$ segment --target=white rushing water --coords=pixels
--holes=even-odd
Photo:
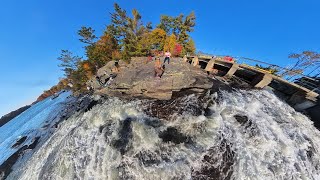
[[[123,101],[112,97],[102,104],[94,106],[90,111],[73,116],[61,123],[59,128],[52,136],[32,157],[21,169],[16,169],[9,175],[8,179],[119,179],[259,179],[320,179],[319,159],[320,133],[308,118],[281,101],[274,95],[266,91],[253,91],[223,92],[214,94],[204,98],[203,106],[209,105],[210,113],[195,114],[187,111],[171,115],[164,121],[146,114],[148,101]],[[191,95],[180,100],[185,107],[198,103],[198,97]],[[171,111],[170,106],[166,111]]]
[[[30,144],[34,141],[36,136],[40,136],[42,132],[41,127],[52,122],[49,122],[54,120],[59,112],[64,106],[62,105],[67,101],[67,98],[72,94],[69,92],[65,92],[58,97],[54,99],[50,97],[44,100],[33,105],[28,109],[18,116],[14,118],[10,121],[0,128],[0,165],[10,156],[18,150],[22,146]],[[17,147],[12,147],[16,142],[16,141],[25,136],[26,140]]]

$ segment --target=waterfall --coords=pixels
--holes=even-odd
[[[266,91],[250,90],[237,90],[235,91],[222,91],[202,96],[192,94],[169,101],[141,100],[126,100],[110,97],[86,112],[75,114],[63,121],[52,135],[41,147],[37,149],[29,160],[15,169],[6,179],[129,179],[265,179],[320,179],[320,133],[308,118],[277,98],[274,94]]]

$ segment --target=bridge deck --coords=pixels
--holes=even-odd
[[[317,101],[317,99],[315,98],[319,97],[319,94],[308,89],[295,83],[291,82],[288,81],[282,78],[269,73],[269,72],[252,66],[245,64],[239,64],[239,67],[237,68],[241,68],[255,73],[262,74],[267,74],[271,76],[273,80],[275,80],[286,85],[294,88],[306,93],[306,98],[311,100],[313,101]],[[236,62],[229,62],[221,59],[215,58],[214,61],[215,61],[214,64],[217,64],[221,66],[227,67],[229,68],[233,66],[233,64],[236,64]],[[213,59],[211,58],[213,57],[205,56],[198,56],[199,60],[200,61],[204,61],[208,62]],[[189,56],[186,58],[194,58],[197,56]]]

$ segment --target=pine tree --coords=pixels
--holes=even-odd
[[[97,38],[94,34],[95,30],[94,30],[90,27],[81,27],[81,28],[78,32],[78,34],[81,38],[79,40],[84,43],[89,44],[93,44],[95,39]]]
[[[71,73],[77,70],[78,66],[78,65],[82,60],[82,58],[78,56],[74,56],[73,53],[68,50],[63,50],[62,49],[61,54],[57,59],[62,63],[57,66],[62,67],[62,69],[67,77],[70,76]]]

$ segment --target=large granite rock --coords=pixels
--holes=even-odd
[[[105,94],[116,96],[144,97],[149,98],[154,98],[164,100],[170,99],[174,93],[183,91],[194,92],[201,92],[212,87],[212,81],[207,76],[206,72],[201,69],[184,62],[181,58],[172,58],[170,64],[165,64],[166,68],[162,78],[154,78],[154,61],[150,62],[147,62],[147,58],[133,58],[130,65],[123,66],[117,76],[110,84],[105,87],[101,87],[96,93]],[[97,71],[101,74],[104,73]]]

